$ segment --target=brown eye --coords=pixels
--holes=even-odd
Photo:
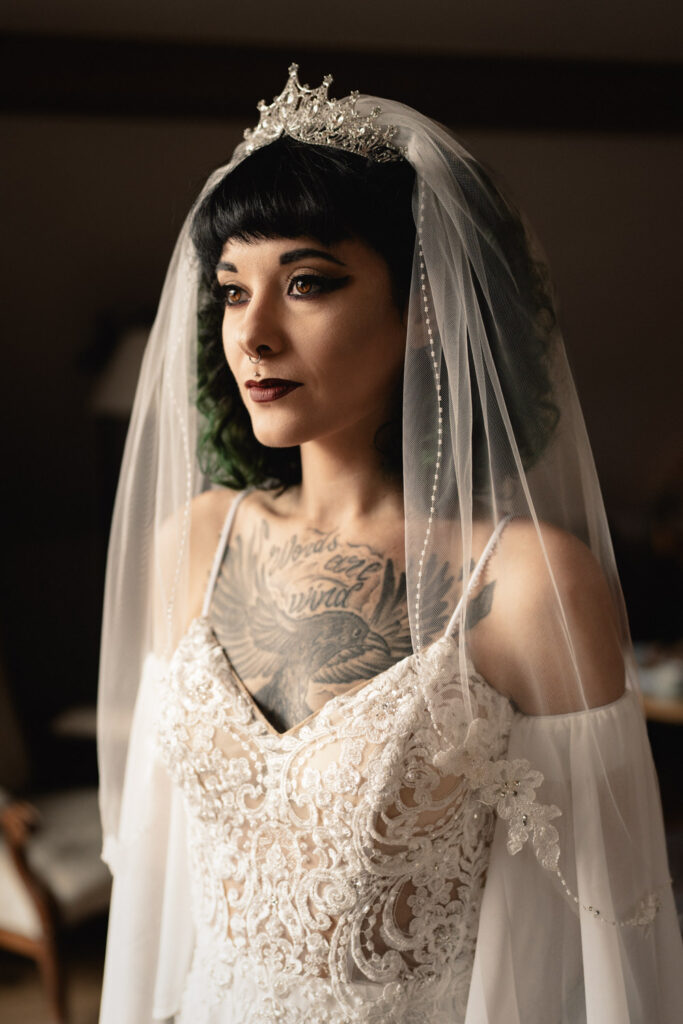
[[[229,306],[240,304],[243,299],[243,290],[236,286],[227,286],[224,291],[225,304]]]
[[[297,278],[293,283],[297,294],[302,295],[310,294],[313,288],[313,283],[310,277]]]
[[[294,299],[312,299],[323,296],[344,287],[350,279],[349,277],[328,277],[319,273],[297,275],[290,279],[288,287],[288,294]]]

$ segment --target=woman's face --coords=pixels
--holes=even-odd
[[[243,241],[231,238],[224,246],[216,274],[225,302],[222,336],[225,355],[251,417],[253,432],[262,444],[273,447],[293,446],[325,438],[357,444],[366,437],[370,445],[378,427],[386,420],[403,363],[406,331],[404,319],[394,300],[388,267],[381,256],[357,238],[326,246],[308,237]]]

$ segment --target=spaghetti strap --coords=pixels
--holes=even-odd
[[[509,514],[500,520],[490,537],[462,595],[459,600],[444,634],[448,637],[455,629],[462,612],[464,602],[471,589],[476,585],[485,569],[487,564],[495,550],[505,528],[513,517]]]
[[[205,594],[201,616],[207,617],[216,582],[227,546],[237,510],[245,497],[250,492],[248,488],[237,495],[228,512],[222,528],[211,571]]]

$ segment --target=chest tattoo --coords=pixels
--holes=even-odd
[[[264,518],[249,532],[238,532],[232,539],[218,576],[209,613],[212,626],[234,669],[275,729],[287,731],[322,706],[330,697],[373,677],[412,652],[406,593],[406,574],[389,558],[368,545],[349,543],[336,531],[325,532],[311,529],[282,538],[273,536],[268,522]],[[454,581],[449,565],[430,562],[426,568],[422,590],[428,604],[428,621],[434,622],[436,634],[444,630],[449,616],[449,598]]]

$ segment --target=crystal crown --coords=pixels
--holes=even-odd
[[[381,107],[375,107],[367,114],[361,114],[355,109],[359,94],[355,91],[340,100],[328,98],[328,89],[333,80],[331,75],[325,76],[321,85],[314,89],[300,83],[298,77],[298,65],[294,63],[289,66],[289,76],[284,90],[268,106],[263,99],[257,105],[261,117],[256,127],[245,131],[246,148],[249,153],[270,143],[284,134],[306,143],[333,147],[349,151],[379,163],[398,160],[403,157],[402,149],[391,141],[398,130],[394,125],[378,126],[375,121],[381,112]]]

